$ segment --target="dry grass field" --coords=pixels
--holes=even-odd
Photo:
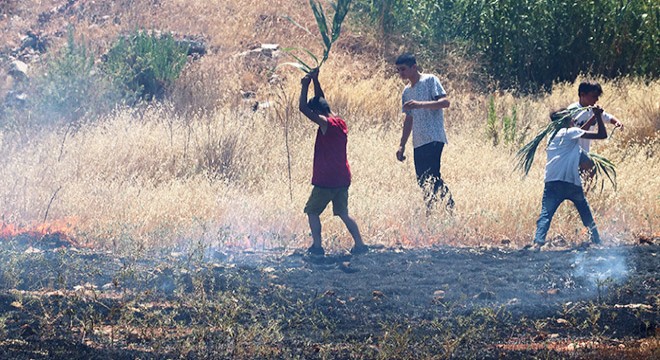
[[[68,227],[63,230],[91,245],[121,249],[204,242],[215,246],[238,245],[250,248],[301,247],[308,242],[308,226],[302,208],[309,193],[315,125],[299,115],[292,101],[299,90],[294,80],[282,90],[275,89],[265,98],[285,110],[267,109],[254,112],[242,106],[225,106],[206,112],[177,115],[166,105],[155,106],[138,115],[130,110],[120,111],[70,134],[55,130],[24,137],[3,133],[2,143],[3,153],[0,185],[4,222],[18,224],[36,224],[44,220]],[[540,149],[533,169],[527,177],[514,170],[516,145],[494,145],[485,135],[488,96],[451,90],[452,107],[446,112],[449,143],[443,155],[443,174],[458,204],[453,217],[440,209],[426,218],[421,193],[416,184],[411,158],[400,164],[394,155],[402,127],[398,109],[400,81],[381,70],[372,72],[372,79],[357,80],[353,85],[340,68],[331,76],[334,64],[329,64],[320,77],[337,112],[345,115],[349,126],[349,158],[354,176],[350,194],[350,210],[359,223],[366,240],[371,244],[415,246],[445,245],[460,246],[499,246],[507,238],[516,247],[530,242],[542,197],[544,156]],[[615,192],[610,185],[592,190],[588,196],[607,246],[637,242],[637,235],[657,236],[659,218],[658,109],[649,93],[660,94],[660,84],[626,80],[605,83],[605,94],[601,104],[625,122],[626,128],[594,146],[596,151],[617,163],[618,188]],[[552,93],[539,98],[518,98],[505,93],[494,100],[501,115],[517,108],[520,132],[534,133],[543,126],[549,111],[574,99],[575,84],[558,84]],[[574,207],[564,203],[553,223],[550,236],[561,236],[575,243],[586,237]],[[330,248],[348,247],[350,239],[341,222],[324,213],[324,234]],[[286,97],[286,104],[278,104],[278,99]],[[288,133],[288,154],[284,136]]]
[[[343,116],[349,127],[348,156],[353,175],[348,206],[367,243],[383,249],[359,259],[344,258],[353,241],[342,223],[327,210],[321,217],[328,262],[315,263],[297,253],[312,241],[303,208],[310,192],[315,125],[300,114],[297,107],[302,72],[282,66],[272,77],[270,67],[291,59],[279,52],[274,58],[240,55],[263,44],[304,46],[320,54],[321,41],[283,19],[285,14],[315,31],[307,0],[246,1],[122,0],[112,2],[80,0],[6,1],[0,4],[1,77],[8,79],[0,88],[3,97],[11,85],[7,70],[9,50],[20,45],[20,36],[32,29],[49,39],[52,49],[65,45],[67,25],[99,55],[117,36],[143,27],[204,38],[209,53],[189,63],[163,102],[132,109],[122,108],[74,128],[19,126],[0,129],[0,239],[17,241],[0,249],[0,257],[7,265],[0,273],[0,337],[22,333],[20,342],[0,341],[0,354],[38,358],[40,348],[68,358],[148,358],[213,358],[211,347],[228,358],[460,358],[483,345],[508,341],[512,358],[562,358],[547,347],[516,350],[513,337],[526,335],[525,341],[542,343],[557,331],[569,348],[585,338],[608,344],[601,353],[569,352],[568,358],[627,358],[657,355],[658,296],[656,247],[634,246],[660,239],[660,79],[599,79],[605,91],[599,103],[626,125],[621,132],[608,125],[609,139],[593,143],[592,150],[616,163],[618,188],[595,186],[587,195],[604,243],[589,256],[567,250],[589,239],[572,204],[562,204],[548,233],[551,244],[560,250],[534,258],[516,251],[531,242],[543,192],[544,146],[540,148],[528,177],[515,168],[515,153],[545,126],[550,112],[576,101],[579,81],[555,84],[547,94],[522,95],[505,91],[489,92],[474,81],[476,64],[456,53],[421,66],[439,75],[452,104],[445,114],[449,143],[443,151],[442,173],[457,204],[452,215],[440,206],[427,217],[422,194],[415,181],[411,140],[404,163],[395,158],[402,128],[400,97],[404,84],[394,71],[393,58],[406,49],[401,39],[383,43],[377,31],[350,18],[319,76],[333,111]],[[624,279],[613,279],[609,268],[593,282],[569,269],[584,263],[594,267],[619,257],[621,252],[628,258]],[[66,237],[80,249],[69,253],[20,247],[21,235],[37,233],[48,239]],[[468,274],[505,274],[508,265],[524,269],[530,262],[539,276],[517,272],[522,284]],[[575,304],[562,315],[575,323],[566,332],[553,329],[561,304]],[[502,120],[515,112],[517,121],[513,140],[505,142]],[[26,323],[43,339],[67,339],[44,347],[25,335]],[[495,110],[499,143],[495,145],[487,124],[491,102]],[[453,269],[459,280],[428,284],[425,279],[442,278],[442,265]],[[421,291],[406,295],[410,277],[420,281]],[[516,302],[513,310],[496,310],[526,296],[539,302]],[[29,66],[34,77],[42,70],[39,60]],[[378,283],[389,276],[398,281],[396,286]],[[434,337],[430,348],[424,337],[430,330]],[[498,332],[493,339],[484,328],[492,326]],[[647,307],[614,307],[635,302]],[[254,98],[243,99],[242,92],[255,92]],[[484,260],[483,266],[458,270]],[[502,355],[490,347],[487,356]]]
[[[285,14],[314,30],[313,18],[304,0],[253,5],[241,2],[125,1],[98,3],[89,1],[51,2],[11,3],[12,13],[3,17],[1,38],[7,44],[17,44],[16,34],[38,27],[54,46],[63,45],[66,25],[74,21],[77,35],[101,53],[117,35],[138,27],[201,36],[208,44],[210,53],[189,65],[172,90],[168,101],[140,111],[119,110],[76,130],[19,128],[1,133],[0,199],[4,223],[25,228],[44,226],[61,230],[87,244],[116,250],[202,243],[212,246],[236,245],[249,248],[302,247],[309,241],[307,223],[302,208],[309,193],[315,127],[297,112],[300,71],[282,67],[269,83],[269,67],[288,60],[284,54],[274,59],[251,59],[237,55],[263,43],[308,47],[320,54],[320,40],[283,20]],[[450,58],[439,64],[422,64],[437,71],[453,103],[446,113],[449,142],[443,155],[443,175],[453,191],[458,207],[452,217],[440,210],[426,218],[421,193],[415,184],[410,145],[408,161],[397,163],[394,154],[401,134],[400,92],[404,84],[393,71],[392,57],[404,49],[380,45],[373,34],[349,21],[327,64],[320,77],[334,111],[344,116],[349,126],[349,158],[354,176],[350,194],[350,208],[369,244],[416,246],[501,246],[503,241],[517,248],[530,242],[540,207],[544,153],[540,148],[534,168],[526,178],[514,169],[514,152],[542,128],[550,111],[577,100],[577,82],[556,84],[550,93],[531,96],[478,92],[467,81],[471,66],[466,59]],[[588,196],[607,246],[636,242],[639,236],[658,236],[659,221],[658,133],[660,126],[660,82],[625,79],[602,80],[605,92],[599,104],[623,121],[626,129],[595,145],[595,150],[617,164],[619,188],[591,192]],[[495,147],[486,126],[491,95],[496,109],[497,123],[515,109],[517,115],[516,140]],[[549,234],[576,243],[584,239],[584,232],[572,206],[562,205]],[[350,241],[340,222],[324,213],[324,235],[330,249],[346,248]],[[271,106],[254,112],[241,98],[240,91],[255,91],[256,100]],[[47,22],[35,21],[44,12],[54,13]]]

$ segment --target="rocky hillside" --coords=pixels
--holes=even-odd
[[[0,4],[0,42],[4,44],[0,50],[0,97],[11,103],[26,101],[29,79],[42,75],[42,65],[65,44],[71,30],[77,42],[86,45],[101,62],[102,56],[117,39],[138,29],[174,34],[175,38],[191,46],[191,52],[196,61],[183,76],[180,92],[199,92],[203,89],[213,89],[214,94],[206,95],[203,101],[215,104],[234,97],[254,98],[266,81],[272,81],[266,72],[277,64],[281,47],[303,46],[320,53],[320,43],[316,33],[310,35],[286,20],[287,16],[315,31],[315,24],[306,0],[281,0],[256,5],[244,0],[190,3],[182,0],[121,0],[112,2],[85,0],[55,0],[40,2],[24,2],[9,0]],[[351,26],[345,26],[342,37],[333,50],[334,54],[350,53],[356,57],[351,63],[359,64],[370,63],[382,52],[369,37],[351,31]]]

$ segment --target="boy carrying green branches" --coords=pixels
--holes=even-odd
[[[538,252],[544,244],[553,217],[560,204],[565,200],[569,200],[573,202],[577,209],[584,226],[589,229],[591,242],[598,244],[601,240],[588,203],[585,197],[579,170],[580,158],[583,151],[580,146],[580,140],[605,139],[607,134],[602,115],[603,109],[597,106],[592,108],[593,114],[593,119],[597,124],[597,130],[585,130],[576,126],[570,111],[564,109],[551,114],[551,120],[557,123],[559,129],[550,139],[546,149],[547,155],[547,162],[545,172],[545,184],[542,201],[542,209],[537,223],[537,227],[533,244],[526,248]]]
[[[578,91],[579,100],[566,108],[572,111],[575,124],[585,130],[592,130],[595,125],[595,121],[593,109],[603,92],[601,85],[597,82],[589,81],[584,81],[579,84]],[[582,139],[578,142],[583,150],[580,160],[580,170],[586,180],[590,180],[594,177],[595,171],[595,165],[592,159],[587,154],[590,152],[591,139]],[[617,128],[624,129],[623,123],[614,116],[606,112],[602,112],[602,117],[604,122],[609,122]]]
[[[362,240],[357,223],[348,215],[348,190],[351,180],[351,174],[347,156],[347,126],[343,119],[332,112],[322,90],[318,77],[318,69],[314,69],[301,79],[302,87],[299,102],[299,109],[305,116],[318,125],[315,144],[314,154],[312,184],[313,188],[304,210],[307,215],[313,239],[312,246],[307,250],[308,254],[323,256],[325,252],[322,246],[320,214],[324,211],[328,204],[332,202],[334,215],[339,216],[344,223],[354,240],[354,245],[350,252],[355,255],[368,252],[368,248]],[[314,86],[314,97],[308,101],[308,86],[313,80]]]

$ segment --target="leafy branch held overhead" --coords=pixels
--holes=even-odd
[[[310,0],[310,5],[318,28],[322,38],[324,47],[322,59],[319,61],[318,57],[308,49],[299,47],[292,47],[284,48],[283,51],[288,53],[297,61],[283,63],[277,66],[287,65],[295,67],[307,73],[311,72],[312,70],[319,69],[328,58],[333,43],[339,38],[341,31],[341,26],[350,8],[351,0],[340,0],[330,3],[334,10],[331,30],[328,26],[325,13],[322,6],[318,0]],[[294,52],[302,52],[308,55],[314,62],[314,66],[310,65],[299,56],[294,54]],[[285,18],[311,35],[311,31],[294,20],[287,16]]]

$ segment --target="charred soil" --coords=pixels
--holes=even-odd
[[[223,252],[211,248],[128,257],[93,250],[8,240],[0,246],[0,321],[0,358],[26,359],[185,358],[496,358],[649,358],[658,356],[659,298],[657,245],[557,250],[537,253],[517,250],[461,248],[405,249],[374,249],[360,257],[337,252],[320,258],[284,250]]]

